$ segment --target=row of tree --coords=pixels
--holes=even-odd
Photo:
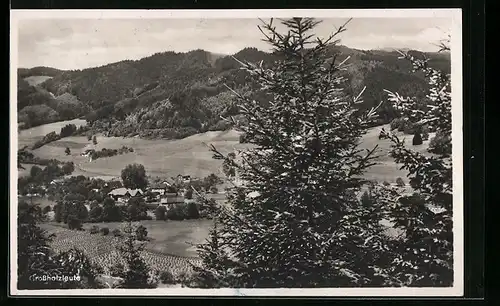
[[[135,151],[133,150],[135,149],[124,146],[120,147],[122,148],[116,149],[108,149],[104,148],[99,151],[93,151],[90,155],[93,161],[94,160],[101,158],[109,157],[130,153]]]
[[[61,128],[60,133],[57,133],[54,131],[47,134],[41,139],[35,142],[36,143],[32,146],[32,150],[38,149],[39,148],[47,144],[61,139],[67,137],[75,135],[80,135],[86,132],[90,129],[87,125],[83,125],[77,128],[76,125],[72,124],[68,124]]]
[[[75,167],[73,162],[65,162],[60,164],[55,162],[48,164],[43,168],[33,165],[30,171],[30,175],[21,177],[18,178],[18,193],[25,195],[29,193],[40,193],[44,190],[41,186],[47,186],[55,179],[73,173]],[[33,192],[34,190],[38,190],[38,192]]]

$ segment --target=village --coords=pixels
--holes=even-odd
[[[116,205],[127,205],[131,198],[139,198],[144,200],[149,211],[150,210],[154,210],[161,206],[165,207],[167,211],[178,205],[193,203],[197,203],[196,198],[197,195],[193,195],[193,191],[191,188],[191,176],[178,175],[175,182],[168,181],[166,180],[150,184],[145,190],[139,189],[131,189],[122,187],[114,189],[107,194],[116,201]],[[202,197],[207,200],[213,199],[218,203],[223,203],[226,199],[226,192],[214,192],[216,193],[205,192]],[[178,188],[175,186],[186,186]]]

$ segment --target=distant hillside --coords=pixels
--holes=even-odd
[[[65,120],[73,119],[88,113],[90,109],[87,105],[78,100],[78,98],[69,93],[65,93],[59,96],[55,96],[40,86],[45,82],[52,77],[46,76],[31,76],[18,80],[17,104],[18,110],[18,126],[24,129],[48,123]]]
[[[112,136],[127,136],[136,135],[149,138],[180,138],[201,132],[226,129],[228,125],[220,119],[220,115],[237,115],[237,109],[229,106],[234,98],[225,86],[227,85],[245,94],[263,98],[265,94],[260,92],[233,57],[210,53],[203,50],[195,50],[187,53],[163,52],[136,61],[128,60],[88,69],[69,71],[62,71],[45,67],[39,67],[20,71],[19,75],[32,76],[36,71],[53,77],[35,86],[31,86],[24,80],[20,78],[18,108],[23,113],[23,107],[29,107],[23,115],[29,127],[44,121],[33,120],[33,113],[40,112],[49,120],[71,119],[84,115],[96,132],[104,132]],[[343,46],[336,46],[331,49],[331,54],[339,54],[338,60],[342,60],[349,56],[350,65],[346,74],[349,80],[346,86],[348,92],[358,93],[366,84],[363,107],[370,107],[385,99],[384,88],[405,94],[424,97],[427,84],[421,75],[410,73],[411,67],[407,62],[400,60],[398,52],[377,50],[366,51],[353,49]],[[246,48],[233,55],[241,61],[260,62],[270,67],[280,57],[252,48]],[[448,72],[450,68],[449,56],[434,53],[425,55],[431,59],[430,65]],[[389,108],[381,110],[383,121],[387,122],[396,114]],[[413,51],[416,56],[423,56],[421,52]]]
[[[19,68],[18,71],[18,77],[21,78],[26,78],[32,76],[50,76],[52,77],[62,72],[63,71],[55,68],[39,66],[40,67],[26,68]]]

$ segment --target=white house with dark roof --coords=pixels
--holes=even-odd
[[[108,195],[112,197],[117,201],[125,199],[128,199],[132,197],[141,196],[143,195],[143,191],[139,189],[138,189],[137,189],[117,188],[109,192]]]

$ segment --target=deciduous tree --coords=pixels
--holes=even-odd
[[[148,181],[145,169],[143,165],[139,164],[130,164],[123,169],[121,173],[121,177],[123,182],[123,186],[126,188],[135,189],[139,188],[140,189],[145,189],[148,185]]]

